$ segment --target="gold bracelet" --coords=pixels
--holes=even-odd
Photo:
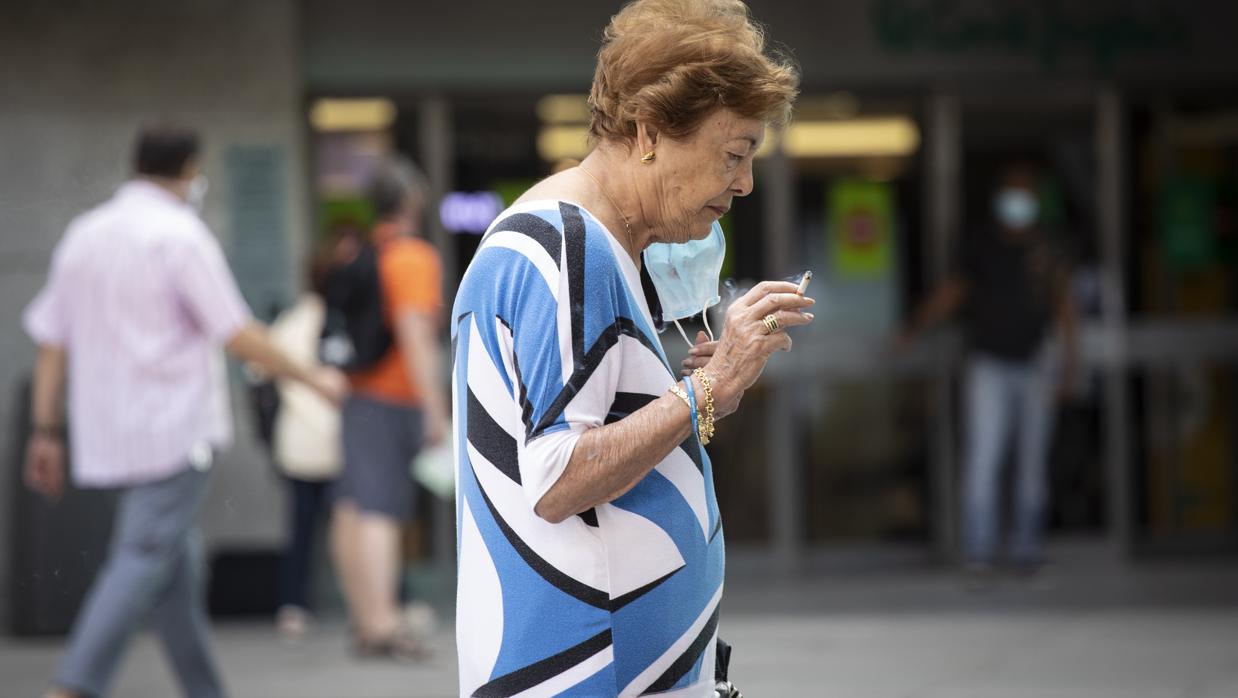
[[[712,393],[712,384],[710,379],[702,368],[696,368],[693,375],[700,381],[705,397],[705,408],[702,412],[699,419],[700,423],[699,434],[702,445],[708,445],[714,436],[714,403]]]
[[[689,397],[682,387],[677,384],[673,384],[669,389],[669,391],[680,398],[691,411],[691,403]]]
[[[700,382],[705,399],[705,408],[702,412],[701,425],[702,444],[708,444],[713,437],[714,433],[714,407],[712,395],[712,385],[711,381],[703,369],[699,368],[694,371],[694,374]]]

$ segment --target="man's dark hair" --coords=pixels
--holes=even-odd
[[[187,164],[200,153],[200,141],[196,132],[178,126],[162,125],[144,128],[139,132],[134,154],[134,169],[137,174],[155,177],[177,178],[182,175]]]
[[[408,208],[419,209],[424,204],[427,191],[427,187],[423,176],[411,162],[402,158],[396,158],[380,166],[370,181],[366,192],[375,221],[390,220]]]

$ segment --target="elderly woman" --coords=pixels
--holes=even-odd
[[[455,414],[458,462],[459,585],[457,626],[461,695],[712,696],[717,622],[723,581],[724,547],[709,458],[703,447],[761,373],[771,353],[792,346],[784,328],[809,323],[811,301],[786,282],[763,282],[729,307],[720,341],[699,343],[685,367],[696,370],[679,382],[654,331],[669,305],[701,308],[716,302],[722,240],[715,221],[753,187],[752,163],[768,125],[785,122],[798,87],[795,70],[765,53],[762,33],[737,0],[640,0],[625,7],[606,28],[591,93],[593,150],[581,164],[537,183],[492,225],[462,281],[453,312]],[[642,291],[642,265],[651,272],[657,298]]]

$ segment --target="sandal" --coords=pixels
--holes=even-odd
[[[430,650],[423,641],[417,638],[406,628],[401,627],[386,637],[374,639],[366,639],[358,635],[354,636],[353,650],[356,655],[363,658],[389,659],[404,662],[422,662],[431,656]]]

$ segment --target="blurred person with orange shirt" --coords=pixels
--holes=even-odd
[[[440,258],[431,244],[415,237],[427,194],[422,178],[409,162],[399,161],[382,166],[367,191],[376,221],[366,241],[344,255],[354,254],[353,262],[374,256],[369,275],[376,266],[377,287],[362,293],[364,306],[354,308],[353,316],[373,316],[390,338],[380,342],[376,359],[354,364],[348,372],[352,393],[340,412],[344,466],[333,488],[331,544],[337,574],[342,583],[355,630],[355,649],[361,655],[411,659],[421,656],[421,644],[402,619],[399,600],[401,526],[415,515],[416,494],[410,466],[421,447],[439,445],[448,435],[446,401],[438,338],[442,302]],[[328,281],[328,305],[333,295]]]

